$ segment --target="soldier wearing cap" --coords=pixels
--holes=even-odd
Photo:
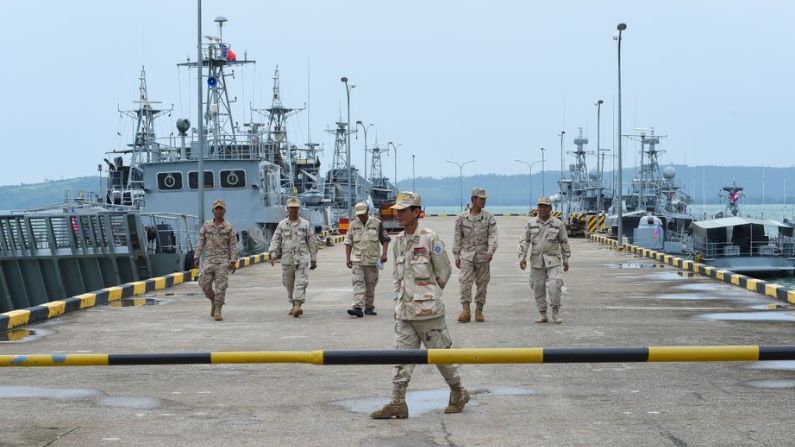
[[[200,264],[200,258],[204,254],[204,263],[199,282],[204,294],[211,302],[211,316],[216,321],[222,321],[222,307],[225,302],[225,293],[228,286],[228,276],[230,271],[235,273],[237,258],[237,238],[236,233],[232,225],[224,220],[226,209],[223,200],[215,200],[213,204],[213,219],[205,222],[200,229],[198,242],[196,246],[194,257],[194,268],[198,268]]]
[[[519,250],[520,268],[525,271],[527,264],[526,257],[530,249],[531,273],[531,284],[540,316],[535,322],[540,323],[548,323],[547,312],[547,293],[549,296],[549,304],[552,309],[552,320],[557,324],[561,323],[559,312],[561,304],[561,289],[563,285],[563,272],[567,272],[569,268],[568,260],[571,255],[565,225],[558,219],[551,216],[552,205],[548,197],[541,197],[537,203],[538,216],[530,218],[520,241]]]
[[[317,244],[312,226],[309,221],[299,216],[301,203],[297,197],[291,197],[286,201],[288,217],[280,221],[273,235],[269,248],[270,264],[274,265],[277,257],[281,257],[282,273],[282,281],[288,292],[288,299],[293,306],[288,314],[296,318],[303,314],[301,307],[305,300],[306,289],[308,285],[308,270],[314,270],[317,266]]]
[[[487,197],[485,189],[480,188],[473,188],[471,198],[471,205],[468,210],[460,214],[455,222],[453,252],[456,267],[461,270],[459,278],[463,310],[457,321],[465,323],[471,320],[472,285],[474,281],[477,289],[475,318],[477,322],[484,322],[483,310],[486,300],[487,288],[490,277],[490,263],[497,248],[497,232],[496,219],[490,212],[483,210],[485,206]]]
[[[442,292],[451,274],[451,266],[442,240],[434,231],[420,226],[418,220],[421,210],[421,198],[413,192],[402,192],[397,195],[396,204],[391,208],[397,210],[397,219],[404,229],[397,237],[393,249],[393,267],[395,311],[395,349],[418,349],[423,345],[429,349],[449,349],[452,343],[444,318],[445,307],[441,299]],[[406,392],[415,364],[402,364],[394,367],[392,400],[382,408],[372,413],[371,417],[377,419],[408,418],[408,408],[405,401]],[[462,387],[458,365],[437,364],[438,369],[451,389],[449,403],[444,413],[460,413],[470,398],[469,393]]]
[[[352,308],[347,311],[349,315],[361,318],[365,315],[376,315],[374,304],[374,294],[379,274],[377,264],[379,260],[384,264],[387,260],[387,248],[390,240],[379,219],[369,216],[367,204],[358,202],[355,207],[357,218],[350,225],[345,238],[347,267],[352,269],[353,277],[353,294],[354,302]]]

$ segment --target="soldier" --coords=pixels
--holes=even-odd
[[[471,318],[470,310],[473,280],[477,288],[475,322],[484,322],[483,310],[486,300],[487,288],[490,277],[490,263],[497,248],[497,233],[496,220],[492,214],[484,210],[487,198],[486,191],[481,188],[473,188],[471,198],[471,208],[459,215],[455,223],[453,253],[455,257],[455,266],[461,270],[459,278],[463,310],[458,318],[458,322],[467,323]]]
[[[280,221],[273,235],[269,248],[269,255],[271,266],[275,265],[276,258],[281,256],[282,272],[282,281],[288,292],[288,299],[293,306],[287,314],[297,318],[304,313],[301,307],[305,300],[306,289],[308,285],[308,276],[307,269],[314,270],[317,266],[317,245],[312,227],[308,221],[299,216],[300,202],[298,198],[292,197],[287,200],[287,207],[288,217]]]
[[[237,239],[235,231],[232,225],[224,220],[226,210],[223,200],[215,200],[213,204],[213,219],[205,222],[201,228],[194,256],[194,268],[199,268],[201,255],[204,254],[204,267],[200,275],[199,283],[205,295],[211,302],[211,310],[210,315],[216,321],[222,321],[222,307],[225,302],[225,293],[228,286],[228,275],[230,271],[234,273],[236,269],[237,255]]]
[[[525,271],[527,264],[526,258],[530,247],[531,273],[531,284],[540,316],[535,322],[540,323],[547,323],[547,292],[552,310],[552,320],[557,324],[563,323],[559,315],[559,309],[561,305],[561,289],[563,285],[563,272],[567,272],[569,268],[568,260],[571,255],[565,225],[558,219],[551,216],[552,204],[547,197],[540,197],[537,204],[538,216],[529,219],[519,245],[520,268]]]
[[[404,229],[397,237],[393,252],[395,307],[395,349],[419,349],[423,343],[427,349],[449,349],[452,343],[444,318],[444,305],[441,299],[442,292],[451,274],[451,268],[444,244],[436,233],[419,225],[418,219],[421,211],[421,198],[413,192],[402,192],[397,195],[396,203],[392,208],[397,210],[397,219]],[[404,398],[415,364],[402,364],[394,367],[392,401],[370,415],[373,419],[408,418],[408,408]],[[469,393],[462,387],[458,366],[439,364],[437,367],[451,389],[449,403],[444,413],[460,413],[470,398]]]
[[[366,315],[377,315],[374,309],[374,294],[379,275],[377,261],[383,263],[387,261],[387,248],[390,240],[380,220],[368,215],[368,206],[364,203],[358,203],[355,207],[357,218],[351,223],[345,238],[346,252],[346,264],[348,268],[352,268],[353,278],[353,292],[354,302],[352,308],[346,312],[350,315],[360,318]]]

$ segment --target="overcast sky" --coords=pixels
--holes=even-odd
[[[616,91],[616,24],[623,21],[629,25],[622,42],[625,134],[637,127],[653,127],[663,136],[664,163],[789,166],[794,163],[790,142],[795,100],[793,48],[795,3],[787,1],[532,2],[522,1],[288,1],[204,1],[204,34],[215,34],[213,18],[221,14],[229,19],[223,35],[239,56],[257,60],[256,69],[238,70],[233,95],[238,96],[237,121],[247,121],[250,101],[257,107],[269,106],[273,67],[280,65],[284,105],[302,106],[307,101],[307,62],[311,59],[311,123],[304,112],[288,123],[292,141],[304,144],[309,127],[313,140],[325,143],[325,160],[330,160],[334,141],[325,131],[345,110],[345,91],[339,79],[345,74],[353,84],[351,120],[376,123],[379,142],[400,142],[398,178],[411,177],[411,153],[416,154],[416,176],[456,176],[459,169],[444,160],[476,160],[464,173],[526,173],[514,159],[540,160],[540,147],[549,148],[547,170],[560,167],[558,132],[565,128],[567,150],[573,149],[571,139],[582,126],[596,149],[596,99],[603,99],[602,148],[613,147],[613,114]],[[95,174],[104,152],[129,142],[131,122],[119,119],[116,107],[133,108],[141,64],[146,66],[150,97],[174,105],[174,112],[159,123],[159,136],[171,134],[176,119],[185,116],[196,122],[195,77],[177,69],[175,64],[196,55],[196,9],[194,1],[31,1],[3,3],[4,61],[0,74],[2,88],[0,185]],[[352,141],[353,162],[363,164],[363,137]],[[625,143],[625,166],[634,164],[633,145]],[[392,176],[394,158],[384,160],[388,176]]]

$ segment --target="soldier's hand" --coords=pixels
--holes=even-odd
[[[317,262],[315,261],[311,261],[310,266],[310,270],[313,270],[317,268]]]
[[[564,261],[563,264],[563,270],[564,272],[568,272],[569,268],[569,263],[566,261]]]
[[[346,262],[346,266],[350,269],[352,268],[353,264],[351,260],[349,259],[347,259]]]
[[[230,264],[230,269],[231,273],[233,273],[235,272],[237,267],[236,268],[236,263],[235,261],[231,261]]]
[[[198,269],[200,265],[200,258],[195,258],[193,262],[193,267]]]
[[[525,259],[521,259],[519,265],[521,270],[525,270],[527,265],[527,261]]]
[[[386,263],[388,260],[388,259],[387,255],[383,255],[380,259],[382,263]]]
[[[276,261],[275,257],[270,257],[270,262],[271,266],[275,266],[275,259]]]
[[[487,255],[486,263],[487,262],[491,262],[493,258],[493,255]]]
[[[459,270],[461,267],[461,260],[460,258],[456,258],[455,261],[455,265]]]

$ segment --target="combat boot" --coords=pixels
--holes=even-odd
[[[384,407],[371,413],[370,417],[374,419],[390,419],[394,417],[398,419],[407,418],[409,417],[408,407],[405,401],[405,397],[407,386],[406,384],[393,384],[393,393],[391,402],[387,403]]]
[[[210,316],[213,317],[215,316],[216,309],[217,307],[213,300],[211,303],[211,309]]]
[[[547,315],[546,311],[542,311],[544,312],[540,312],[540,316],[534,321],[537,323],[547,323],[548,321]]]
[[[475,317],[475,321],[478,322],[484,322],[485,320],[484,316],[483,315],[483,311],[484,303],[477,303],[476,306]]]
[[[470,303],[462,303],[463,309],[462,313],[459,316],[457,321],[460,322],[465,323],[470,322],[471,318],[470,309]]]
[[[292,312],[293,317],[297,318],[301,316],[303,314],[303,310],[301,308],[301,303],[299,302],[295,302],[293,307]]]
[[[555,324],[561,324],[562,320],[559,315],[559,308],[557,307],[553,307],[551,316],[552,320]]]
[[[449,414],[452,413],[458,413],[462,412],[466,404],[470,401],[470,396],[467,390],[461,386],[460,381],[459,381],[450,385],[451,389],[449,403],[444,412]]]
[[[219,304],[215,306],[214,319],[216,321],[222,321],[223,319],[221,310],[223,305],[221,304]]]
[[[295,309],[295,305],[293,303],[293,305],[288,313],[289,316],[293,316],[294,314]]]

